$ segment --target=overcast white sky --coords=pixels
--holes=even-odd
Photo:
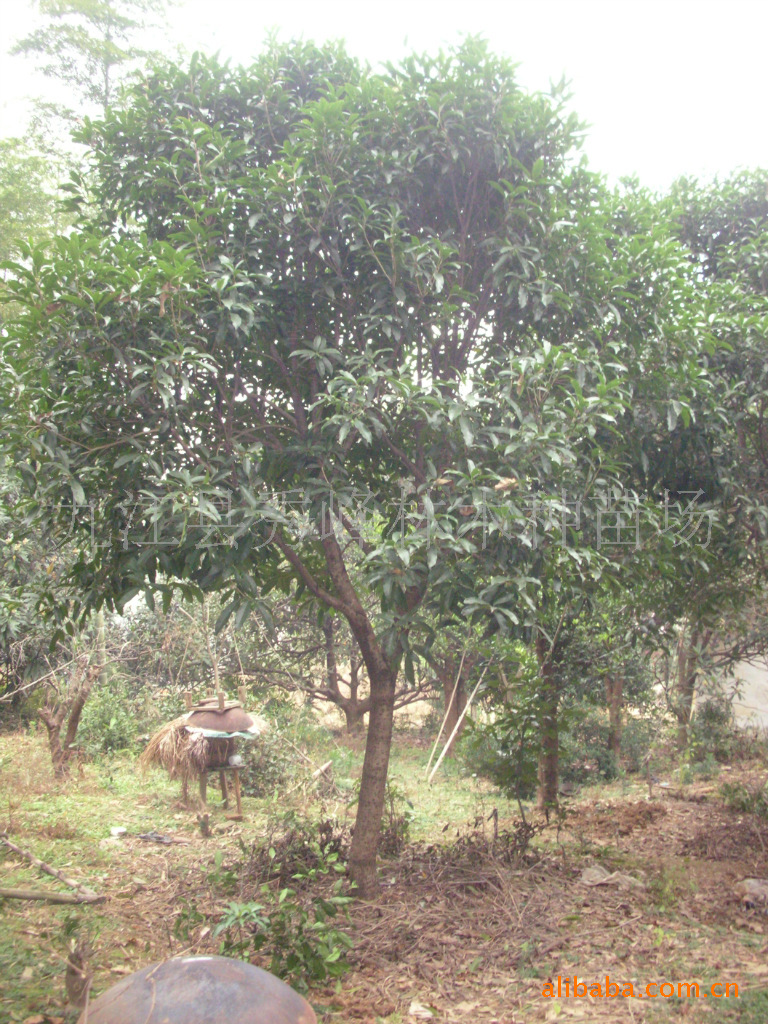
[[[283,38],[345,38],[351,52],[374,63],[398,58],[411,49],[433,50],[456,41],[463,32],[485,35],[494,48],[520,63],[518,78],[529,90],[545,89],[564,74],[571,82],[573,108],[590,126],[585,148],[592,166],[614,179],[634,173],[649,187],[664,188],[681,173],[710,177],[744,167],[768,166],[766,83],[768,44],[768,2],[764,0],[545,0],[469,1],[393,0],[386,4],[286,0],[268,4],[258,0],[181,0],[169,13],[168,51],[178,46],[216,52],[236,62],[246,62],[259,52],[266,30],[274,26]],[[21,131],[24,95],[40,89],[28,62],[7,56],[7,47],[31,28],[32,16],[25,0],[0,0],[0,135]]]

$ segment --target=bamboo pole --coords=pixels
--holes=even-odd
[[[453,690],[450,700],[447,705],[444,717],[437,735],[424,774],[428,774],[436,750],[456,695],[466,654],[466,648],[462,655]]]
[[[470,707],[487,671],[488,665],[483,670],[475,687],[459,717],[455,727],[445,745],[442,752],[427,781],[431,784],[433,778],[443,760],[450,745],[462,723],[465,716]]]

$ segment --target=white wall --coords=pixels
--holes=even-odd
[[[738,724],[758,724],[768,729],[768,664],[764,662],[749,663],[743,662],[736,667],[734,678],[740,681],[740,693],[734,701],[734,710]]]

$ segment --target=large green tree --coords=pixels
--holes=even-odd
[[[2,405],[9,420],[8,443],[31,490],[31,509],[54,528],[87,537],[75,570],[82,611],[144,591],[170,600],[176,580],[230,593],[224,613],[242,621],[267,590],[293,587],[348,621],[371,683],[369,723],[350,870],[361,891],[372,893],[399,672],[414,677],[416,659],[427,652],[435,611],[546,631],[551,641],[560,616],[553,595],[567,587],[566,611],[581,588],[597,585],[611,558],[568,513],[568,501],[618,496],[627,459],[623,433],[639,395],[654,425],[687,410],[700,370],[687,348],[698,332],[675,244],[644,226],[622,226],[620,206],[573,157],[579,126],[553,98],[525,95],[515,83],[512,65],[471,39],[447,55],[415,57],[375,75],[334,46],[271,46],[251,68],[227,68],[197,56],[190,67],[152,75],[102,121],[86,125],[82,138],[92,150],[92,173],[73,194],[79,230],[13,266],[11,293],[21,310],[4,345]],[[535,577],[538,534],[546,531],[528,501],[544,502],[563,542],[546,544],[544,599]]]

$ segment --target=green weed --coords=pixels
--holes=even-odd
[[[307,991],[311,982],[322,983],[342,975],[348,968],[346,954],[354,945],[349,935],[336,926],[336,917],[352,900],[342,894],[343,879],[339,878],[333,884],[329,896],[313,895],[307,900],[301,900],[296,888],[286,886],[275,890],[269,882],[262,883],[258,890],[261,902],[251,901],[243,903],[231,902],[214,932],[214,936],[223,936],[221,954],[247,959],[252,952],[262,952],[269,956],[269,970],[302,991]],[[293,875],[297,883],[315,882],[322,876],[345,871],[335,853],[320,858],[315,866]],[[281,866],[275,863],[274,870],[279,876]],[[270,850],[271,860],[276,861],[275,850]]]

